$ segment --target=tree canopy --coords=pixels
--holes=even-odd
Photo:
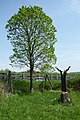
[[[7,24],[6,27],[8,33],[7,37],[10,41],[13,47],[13,55],[10,56],[11,63],[15,65],[24,66],[26,66],[30,68],[30,76],[32,76],[32,72],[34,68],[39,67],[46,64],[47,63],[51,64],[56,62],[56,57],[54,52],[55,50],[54,45],[56,41],[55,34],[56,30],[53,24],[52,23],[52,19],[44,13],[40,7],[36,6],[32,7],[33,6],[25,7],[27,6],[23,6],[19,9],[18,13],[15,14],[9,19]],[[32,79],[32,78],[33,77],[29,78]]]

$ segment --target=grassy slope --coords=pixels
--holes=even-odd
[[[44,93],[38,92],[33,93],[30,95],[26,95],[20,96],[16,94],[17,95],[10,95],[5,97],[0,98],[0,120],[79,120],[80,118],[80,93],[78,92],[71,92],[70,95],[71,99],[72,97],[73,103],[64,105],[60,104],[59,105],[57,101],[60,95],[60,93],[58,92],[48,92],[50,91],[46,92],[46,90]]]

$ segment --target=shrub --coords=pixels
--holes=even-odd
[[[27,94],[29,90],[29,81],[25,80],[14,80],[13,83],[13,93],[23,94]]]
[[[80,91],[80,79],[78,79],[74,81],[73,90]]]
[[[40,91],[47,90],[51,90],[52,89],[49,83],[49,82],[42,81],[40,85],[39,84],[39,89]]]
[[[79,77],[77,78],[74,80],[75,79],[71,80],[73,79],[69,80],[68,81],[68,88],[71,88],[76,91],[80,91],[80,78]]]

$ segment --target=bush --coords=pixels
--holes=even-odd
[[[59,80],[50,80],[50,82],[48,81],[44,82],[46,81],[33,81],[33,86],[34,90],[41,90],[39,91],[48,90],[52,90],[50,89],[57,90],[61,90],[61,81]]]
[[[76,91],[80,91],[80,78],[79,77],[74,80],[70,79],[72,80],[68,80],[68,88],[71,88]]]
[[[14,80],[13,83],[13,93],[22,94],[27,94],[29,90],[29,81],[23,80],[24,81],[20,80]]]
[[[33,80],[33,89],[36,91],[36,90],[39,91],[40,90],[41,92],[43,92],[43,90],[50,90],[53,89],[53,90],[60,90],[61,89],[61,81],[60,80],[58,81],[57,80],[52,80],[52,81],[50,81],[50,83],[49,83],[49,81],[46,81],[46,82],[45,81],[35,81],[35,80]],[[31,84],[29,82],[28,80],[13,80],[13,93],[17,93],[17,94],[27,94],[29,92],[30,86],[29,85]],[[51,83],[51,84],[50,83]]]
[[[67,84],[68,88],[72,88],[74,84],[74,80],[70,79],[71,80],[67,80]]]
[[[42,81],[40,85],[39,84],[39,89],[40,91],[47,90],[51,90],[52,89],[49,83],[49,82]]]
[[[74,81],[73,90],[80,91],[80,79],[78,79]]]
[[[53,88],[51,89],[56,90],[61,90],[61,81],[60,80],[57,80],[53,81]]]

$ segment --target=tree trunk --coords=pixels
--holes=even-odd
[[[30,71],[30,93],[32,93],[33,87],[33,68],[31,68]]]

